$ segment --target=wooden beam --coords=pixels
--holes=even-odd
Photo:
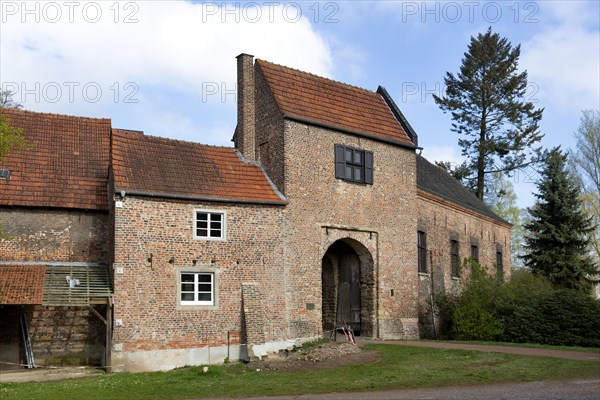
[[[106,327],[105,350],[105,370],[107,374],[112,372],[111,360],[112,334],[112,302],[110,298],[106,307],[106,320],[107,322]]]
[[[93,307],[92,306],[88,306],[88,307],[102,322],[106,325],[108,325],[108,321]]]

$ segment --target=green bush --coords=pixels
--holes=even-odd
[[[600,301],[578,291],[553,289],[551,284],[547,280],[532,276],[528,271],[515,271],[512,280],[507,283],[500,279],[489,275],[475,264],[471,279],[460,294],[451,296],[442,296],[437,303],[441,321],[450,338],[458,340],[469,340],[523,342],[557,345],[568,345],[600,347]]]
[[[471,271],[471,278],[460,294],[439,297],[437,304],[439,310],[441,325],[440,334],[444,336],[460,340],[497,340],[503,333],[502,321],[498,313],[498,299],[505,296],[505,288],[499,279],[490,276],[476,263],[468,260],[464,263],[463,268],[470,267]]]
[[[563,345],[600,347],[600,302],[576,290],[557,290],[550,293],[545,293],[535,298],[533,302],[515,307],[515,313],[514,317],[506,321],[507,328],[505,332],[505,339],[509,341],[541,343],[555,345]]]

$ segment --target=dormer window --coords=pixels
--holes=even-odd
[[[368,184],[373,184],[373,153],[369,151],[356,149],[340,145],[335,145],[335,156],[336,178],[350,182]]]

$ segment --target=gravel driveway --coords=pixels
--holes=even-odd
[[[456,400],[506,400],[510,399],[545,400],[600,400],[600,379],[591,379],[589,380],[559,381],[544,381],[521,383],[515,383],[479,386],[430,388],[354,393],[336,393],[312,395],[273,397],[245,398],[244,400],[370,400],[384,400],[423,399]]]

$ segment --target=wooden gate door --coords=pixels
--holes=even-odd
[[[354,253],[347,253],[339,255],[339,277],[338,300],[338,315],[336,323],[337,326],[349,325],[357,335],[360,331],[361,319],[360,313],[361,309],[360,294],[360,262],[358,256]]]

